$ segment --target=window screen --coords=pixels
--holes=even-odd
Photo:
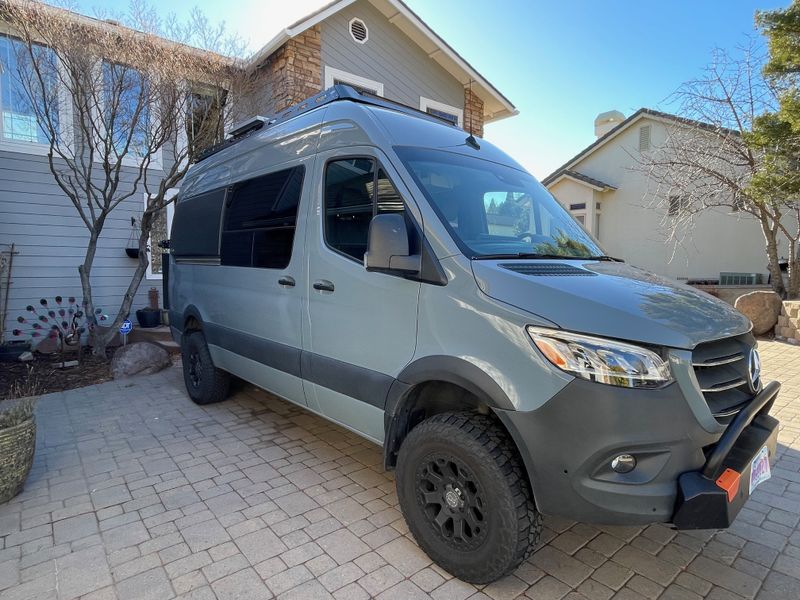
[[[376,167],[376,161],[368,158],[350,158],[329,163],[326,169],[325,192],[325,238],[330,247],[361,262],[367,248],[369,225],[373,215],[391,212],[403,214],[405,209],[402,198],[382,168]]]
[[[304,166],[298,166],[235,184],[230,194],[226,208],[225,223],[222,235],[221,265],[279,269],[286,268],[290,261],[298,207],[301,194],[304,171]]]

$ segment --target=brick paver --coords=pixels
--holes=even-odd
[[[413,541],[398,509],[392,474],[382,472],[380,449],[357,436],[263,392],[248,388],[222,404],[199,408],[187,400],[178,366],[156,375],[113,382],[43,397],[38,406],[39,437],[35,464],[24,493],[0,508],[0,600],[35,598],[228,598],[445,599],[512,598],[588,600],[797,599],[800,591],[800,347],[773,342],[760,343],[766,377],[778,377],[785,385],[773,411],[782,421],[774,477],[757,490],[729,531],[676,532],[666,527],[598,527],[546,517],[541,548],[511,576],[481,589],[454,579],[432,563]]]

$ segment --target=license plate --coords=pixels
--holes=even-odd
[[[767,480],[771,477],[768,448],[764,445],[752,461],[751,466],[749,489],[750,495],[755,490],[757,486]]]

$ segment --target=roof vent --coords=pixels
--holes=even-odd
[[[523,275],[534,276],[594,276],[597,274],[588,270],[561,263],[507,263],[498,265],[504,268]]]
[[[650,149],[651,143],[651,125],[646,125],[639,128],[639,151],[646,151]]]
[[[349,29],[351,37],[358,43],[363,44],[368,41],[368,29],[364,21],[358,18],[352,18],[349,23]]]

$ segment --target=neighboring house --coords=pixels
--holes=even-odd
[[[517,108],[400,0],[340,0],[328,4],[276,33],[243,67],[252,71],[261,85],[252,99],[253,113],[270,115],[337,83],[346,83],[439,116],[480,137],[485,123],[517,114]],[[76,267],[82,261],[88,234],[73,206],[57,187],[47,165],[48,144],[37,132],[34,116],[9,100],[14,83],[6,67],[0,74],[0,185],[0,253],[8,254],[12,242],[16,246],[9,286],[0,271],[0,312],[6,303],[6,314],[0,314],[0,333],[9,334],[16,317],[41,297],[82,295]],[[114,210],[102,234],[93,271],[94,304],[110,314],[115,313],[137,264],[124,253],[132,232],[131,219],[140,215],[145,201],[143,192],[138,199],[129,199]],[[160,262],[156,257],[134,300],[133,309],[146,305],[149,287],[160,287]],[[11,64],[13,35],[0,25],[0,61],[4,67]],[[168,234],[172,211],[170,206],[153,235],[153,245]],[[97,27],[121,27],[115,23],[93,20]]]
[[[659,199],[653,197],[654,190],[645,172],[637,168],[638,156],[665,142],[671,127],[681,126],[681,119],[669,114],[642,108],[626,119],[619,111],[602,112],[595,121],[596,141],[544,179],[543,183],[567,210],[591,233],[597,238],[607,253],[659,274],[681,280],[693,279],[718,280],[721,273],[760,274],[766,284],[768,275],[764,239],[758,222],[747,213],[715,208],[694,216],[694,226],[678,239],[668,239],[669,220],[675,218],[681,209],[679,197]]]

